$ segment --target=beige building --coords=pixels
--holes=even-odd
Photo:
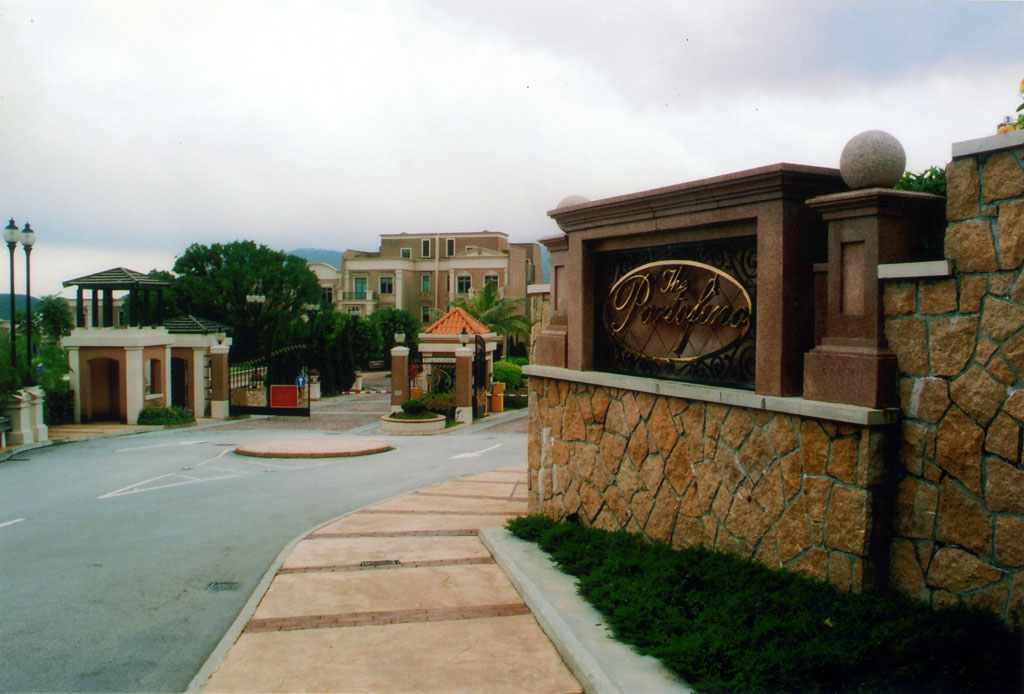
[[[471,233],[409,234],[381,234],[379,250],[372,252],[345,250],[340,271],[322,263],[310,263],[309,267],[317,276],[324,294],[340,310],[350,314],[366,316],[381,308],[397,308],[409,311],[426,324],[432,321],[431,311],[445,313],[457,297],[468,298],[480,291],[488,281],[495,283],[501,297],[525,298],[527,285],[533,282],[540,264],[540,247],[535,243],[510,243],[504,232],[484,231]]]

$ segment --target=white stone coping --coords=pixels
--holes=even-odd
[[[749,391],[594,371],[579,371],[558,367],[530,365],[522,367],[525,375],[575,382],[719,404],[735,406],[864,426],[875,426],[896,423],[900,414],[898,408],[878,409],[852,405],[808,400],[797,396],[786,397],[762,395]]]
[[[879,279],[906,279],[915,278],[948,277],[952,276],[952,265],[947,259],[934,261],[882,264],[877,265],[877,275]]]
[[[1024,130],[1018,130],[1006,134],[989,136],[955,143],[952,144],[952,154],[953,158],[962,157],[1024,145]]]
[[[529,295],[550,293],[551,289],[551,284],[530,284],[527,288],[527,294]]]

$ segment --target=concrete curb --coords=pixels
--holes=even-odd
[[[692,694],[693,690],[651,656],[639,656],[628,646],[613,640],[603,624],[604,617],[577,594],[575,579],[555,568],[548,556],[531,543],[520,540],[503,528],[480,528],[480,538],[518,591],[539,623],[587,694],[637,694],[647,692],[654,694]]]

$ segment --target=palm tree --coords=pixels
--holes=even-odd
[[[483,290],[467,299],[459,296],[452,304],[464,310],[507,341],[509,337],[528,339],[530,334],[530,324],[528,318],[520,310],[525,299],[518,300],[500,297],[496,284],[492,282],[486,282]]]

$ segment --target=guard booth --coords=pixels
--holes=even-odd
[[[410,398],[413,387],[424,393],[445,394],[454,389],[455,419],[467,423],[487,413],[487,398],[494,355],[499,343],[499,336],[461,308],[454,308],[418,335],[417,355],[411,354],[408,348],[401,346],[392,350],[392,411],[400,410],[401,403]]]

